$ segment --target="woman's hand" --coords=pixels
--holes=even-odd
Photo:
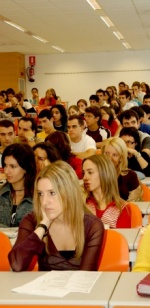
[[[42,219],[40,223],[46,225],[49,230],[49,228],[53,220],[50,220],[47,216],[44,210],[41,208],[42,215]]]

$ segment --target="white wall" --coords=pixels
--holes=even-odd
[[[32,83],[27,80],[26,87],[26,92],[28,99],[31,95],[30,90],[31,92],[32,87],[37,87],[39,90],[40,97],[44,97],[45,93],[48,88],[55,88],[56,94],[61,97],[62,101],[68,101],[69,105],[76,104],[77,100],[81,98],[88,100],[89,96],[95,93],[96,90],[100,88],[104,89],[109,85],[114,85],[118,87],[118,82],[123,81],[131,86],[133,81],[137,80],[141,82],[144,81],[150,84],[150,51],[133,51],[117,52],[70,54],[44,55],[36,55],[35,78],[35,82]],[[26,58],[26,67],[29,66],[28,60],[29,54]]]

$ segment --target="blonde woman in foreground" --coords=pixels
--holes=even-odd
[[[130,210],[128,204],[124,200],[120,198],[118,188],[116,171],[114,166],[110,159],[105,155],[94,155],[87,158],[83,160],[83,176],[84,186],[86,193],[86,207],[90,210],[104,222],[102,223],[109,225],[110,228],[131,228],[131,223]]]
[[[127,148],[125,142],[121,138],[117,137],[112,137],[103,141],[101,151],[102,154],[109,156],[115,167],[117,174],[118,183],[119,191],[120,196],[125,200],[132,202],[139,201],[142,199],[142,189],[137,175],[135,171],[128,169],[127,152]]]
[[[34,211],[25,217],[20,224],[18,235],[16,242],[9,254],[9,261],[11,266],[14,271],[24,271],[28,269],[35,254],[38,258],[39,271],[62,270],[86,270],[93,271],[97,270],[99,255],[101,247],[104,229],[103,224],[100,219],[90,214],[84,214],[84,206],[80,186],[75,172],[70,165],[63,161],[57,161],[48,166],[39,173],[35,181],[34,204]]]

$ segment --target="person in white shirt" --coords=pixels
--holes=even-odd
[[[94,155],[96,152],[96,143],[94,139],[83,132],[84,130],[84,121],[81,117],[77,115],[72,115],[74,116],[70,116],[67,123],[67,127],[70,140],[71,147],[72,151],[78,158],[83,159],[91,155]]]
[[[38,105],[39,103],[39,96],[38,89],[34,87],[34,88],[31,89],[31,91],[32,97],[28,100],[31,105],[34,106]]]
[[[141,85],[139,81],[134,81],[132,85],[133,93],[134,100],[142,102],[141,103],[142,105],[143,101],[144,96],[146,93],[141,91]]]
[[[104,96],[105,92],[103,91],[105,90],[99,89],[96,91],[96,95],[97,95],[99,99],[98,106],[100,107],[104,106],[108,106],[109,108],[109,104],[105,101]]]
[[[134,106],[138,106],[138,104],[134,101],[131,100],[131,94],[128,90],[124,90],[122,91],[121,91],[119,95],[119,99],[121,103],[122,110],[124,111],[129,109]]]

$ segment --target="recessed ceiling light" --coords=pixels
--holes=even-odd
[[[61,52],[64,52],[65,50],[57,46],[50,46],[53,48]]]
[[[38,36],[32,35],[32,37],[44,43],[48,43],[48,41]]]
[[[114,31],[113,34],[120,40],[124,39],[124,38],[120,32],[116,31]]]
[[[8,20],[4,20],[4,22],[17,29],[23,32],[24,32],[28,31],[24,28]]]
[[[94,0],[86,0],[93,9],[96,10],[101,9],[100,5]]]
[[[100,17],[108,27],[113,27],[114,25],[108,16],[100,16]]]
[[[128,49],[133,48],[126,42],[121,43]]]

